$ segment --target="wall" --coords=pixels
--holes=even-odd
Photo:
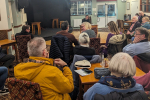
[[[123,21],[124,17],[123,15],[127,12],[126,11],[125,9],[121,9],[126,7],[126,2],[122,2],[121,0],[113,1],[107,1],[103,2],[105,1],[99,2],[96,1],[98,0],[92,0],[92,7],[93,8],[91,9],[96,8],[97,11],[97,5],[99,3],[116,3],[117,5],[116,4],[117,10],[117,19],[122,19]],[[90,15],[92,19],[92,23],[95,24],[97,24],[97,15],[94,14],[98,12],[96,11],[94,11],[92,10],[92,11],[92,15]],[[72,28],[74,24],[74,19],[82,19],[86,17],[84,16],[71,16],[71,24]]]
[[[118,9],[117,14],[118,12],[117,16],[118,14],[117,19],[124,20],[124,15],[126,12],[126,10],[122,8],[126,8],[126,2],[122,2],[121,0],[117,0],[117,11]]]
[[[1,17],[0,26],[0,30],[3,30],[8,29],[8,20],[7,11],[6,4],[6,0],[0,0],[0,11]]]

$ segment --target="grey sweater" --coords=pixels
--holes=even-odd
[[[89,38],[96,38],[96,34],[95,33],[93,30],[85,30],[87,31],[83,31],[86,32],[89,36]]]

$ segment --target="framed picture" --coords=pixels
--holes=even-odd
[[[126,6],[128,11],[129,9],[130,11],[130,2],[127,2]]]

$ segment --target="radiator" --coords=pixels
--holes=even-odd
[[[82,19],[74,19],[74,27],[80,27],[80,26],[82,23]]]

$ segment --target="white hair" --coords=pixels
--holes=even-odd
[[[27,42],[29,43],[27,44],[29,56],[42,57],[43,53],[43,51],[46,47],[46,43],[44,39],[41,37],[36,37],[34,38]]]
[[[134,16],[136,19],[138,22],[138,17],[136,16]]]
[[[89,35],[85,32],[84,32],[79,35],[79,40],[80,46],[81,44],[89,46],[90,38],[89,40]]]
[[[118,53],[113,56],[109,64],[109,70],[113,73],[120,75],[122,75],[119,77],[123,76],[121,77],[125,76],[129,76],[133,77],[135,75],[136,71],[136,67],[135,63],[133,59],[129,54],[125,53],[121,53],[123,52],[119,53]]]

